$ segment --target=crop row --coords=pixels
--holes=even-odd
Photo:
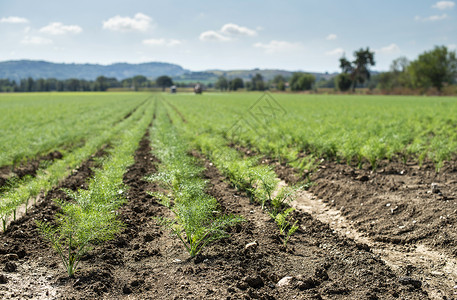
[[[44,237],[50,242],[60,257],[69,276],[73,276],[83,255],[92,248],[94,244],[111,239],[123,228],[123,224],[116,218],[116,211],[125,201],[125,187],[123,183],[123,176],[127,169],[134,161],[134,153],[153,118],[153,101],[148,101],[141,110],[135,113],[135,118],[129,119],[128,126],[121,130],[116,131],[117,139],[112,141],[112,147],[108,150],[109,154],[101,168],[96,170],[94,176],[90,179],[88,188],[75,191],[65,191],[73,200],[68,202],[56,200],[62,211],[57,217],[55,224],[38,222],[39,228]]]
[[[422,164],[426,159],[434,162],[438,170],[446,160],[453,159],[457,153],[457,124],[455,118],[457,107],[455,98],[390,97],[364,96],[298,95],[268,94],[237,94],[233,95],[207,94],[197,98],[189,95],[166,95],[166,100],[176,106],[189,123],[199,123],[196,133],[208,132],[225,136],[234,142],[280,160],[295,161],[297,166],[311,164],[321,158],[334,160],[361,167],[364,163],[376,168],[382,159],[396,159],[404,162],[413,161]],[[303,153],[309,156],[305,161],[299,160]]]
[[[13,165],[23,160],[47,153],[54,150],[58,150],[65,153],[75,145],[110,128],[115,122],[120,120],[148,97],[144,95],[107,95],[93,94],[89,95],[73,94],[60,95],[52,94],[31,94],[29,95],[5,95],[0,97],[0,127],[2,131],[0,138],[0,166]]]
[[[2,194],[0,200],[0,217],[3,222],[3,229],[6,230],[7,220],[12,213],[15,219],[17,207],[25,203],[27,208],[29,200],[41,193],[46,193],[58,184],[62,180],[71,174],[71,172],[98,150],[105,144],[113,143],[114,141],[123,131],[128,130],[141,119],[150,103],[146,102],[140,107],[128,118],[117,124],[113,127],[102,132],[87,139],[84,145],[71,151],[60,160],[56,160],[46,168],[38,170],[36,177],[32,178],[21,185]]]
[[[259,157],[245,158],[241,153],[227,145],[227,141],[221,136],[208,133],[194,134],[199,127],[199,123],[184,122],[176,110],[169,106],[168,113],[172,118],[174,123],[182,135],[192,142],[193,147],[195,147],[205,155],[231,182],[233,186],[240,190],[245,191],[252,200],[260,204],[276,222],[278,226],[280,233],[283,237],[283,242],[285,246],[292,234],[298,229],[297,222],[292,219],[291,214],[293,210],[289,204],[298,188],[299,187],[279,187],[279,181],[274,171],[270,166],[259,164]]]
[[[157,198],[166,206],[172,210],[174,217],[158,219],[159,223],[170,229],[173,234],[177,236],[192,258],[196,255],[209,243],[227,236],[228,235],[224,229],[244,220],[240,217],[221,214],[217,200],[206,193],[206,181],[201,178],[202,168],[194,157],[189,154],[189,141],[179,134],[170,120],[162,103],[158,103],[157,116],[151,129],[151,138],[153,153],[161,162],[158,173],[149,176],[147,180],[159,182],[169,193],[153,193],[152,195]]]

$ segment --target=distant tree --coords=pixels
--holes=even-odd
[[[94,90],[97,91],[105,91],[107,90],[109,86],[108,85],[107,78],[104,76],[99,76],[98,78],[97,76],[94,86]]]
[[[276,75],[273,80],[273,82],[278,90],[283,91],[285,90],[285,85],[286,79],[281,75]]]
[[[372,77],[371,81],[376,81],[378,88],[385,91],[390,91],[396,88],[404,87],[406,86],[410,86],[410,81],[407,69],[409,65],[409,60],[405,57],[400,57],[392,61],[390,68],[390,71],[381,73],[377,75]]]
[[[454,83],[457,75],[457,60],[455,51],[450,51],[444,46],[436,46],[433,50],[425,52],[419,56],[417,60],[411,62],[411,63],[408,67],[408,72],[411,77],[411,83],[414,88],[425,88],[434,87],[440,92],[445,84],[450,84]]]
[[[48,86],[50,91],[56,91],[57,89],[57,84],[58,80],[54,78],[48,78],[47,80],[46,78],[46,83]]]
[[[138,76],[134,76],[132,79],[133,86],[135,91],[138,91],[140,87],[145,87],[147,82],[148,81],[146,77],[142,75],[136,75]],[[166,87],[168,87],[172,85],[172,82],[171,84]],[[171,78],[168,77],[170,80],[171,82]]]
[[[252,82],[251,90],[254,90],[261,91],[265,90],[265,84],[262,75],[258,73],[256,73],[256,75],[252,78],[251,82]]]
[[[41,91],[39,92],[45,91],[49,91],[49,86],[47,85],[46,80],[45,80],[41,78],[37,79],[35,83],[36,87],[36,91]]]
[[[133,86],[132,78],[125,78],[127,79],[123,79],[121,82],[121,86],[125,88],[132,88]]]
[[[77,79],[74,78],[66,80],[65,84],[68,91],[76,91],[80,90],[80,81]]]
[[[321,88],[335,88],[336,86],[335,79],[336,78],[332,77],[328,79],[321,77],[315,84],[316,87]]]
[[[244,88],[244,83],[242,79],[238,77],[236,77],[229,82],[229,86],[230,90],[234,90],[235,91],[241,88]]]
[[[352,90],[354,91],[357,83],[363,84],[366,80],[370,79],[370,75],[369,66],[375,66],[374,56],[374,52],[371,52],[368,47],[365,49],[361,48],[360,50],[354,52],[355,61],[349,62],[344,56],[340,60],[340,67],[345,74],[350,74],[350,78],[352,82]],[[343,79],[346,80],[347,78]]]
[[[342,91],[347,91],[351,88],[352,84],[352,82],[351,75],[346,73],[342,73],[335,77],[335,84],[341,92]]]
[[[221,90],[222,91],[227,90],[229,86],[229,84],[227,80],[224,76],[219,76],[216,82],[215,86],[216,88]]]
[[[311,90],[313,84],[314,84],[315,80],[315,76],[312,75],[307,73],[299,72],[294,72],[290,80],[290,86],[292,91],[298,91]]]
[[[156,84],[160,87],[162,87],[162,91],[165,91],[165,88],[167,88],[173,85],[173,83],[172,79],[168,76],[161,76],[156,79]]]

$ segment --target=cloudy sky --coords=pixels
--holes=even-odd
[[[387,70],[392,60],[400,56],[415,59],[417,55],[438,45],[444,45],[456,50],[457,40],[457,1],[401,0],[274,0],[190,1],[180,0],[162,1],[142,0],[79,1],[55,0],[0,0],[0,60],[36,59],[56,62],[77,63],[100,63],[127,62],[134,63],[156,61],[176,63],[190,70],[223,69],[273,68],[322,72],[338,71],[338,59],[344,54],[351,59],[354,50],[368,46],[375,51],[376,70]]]

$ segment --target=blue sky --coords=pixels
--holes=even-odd
[[[127,62],[134,63],[156,61],[176,63],[190,70],[270,68],[324,72],[339,71],[338,59],[344,54],[351,59],[353,51],[366,46],[375,51],[376,70],[387,70],[392,60],[402,55],[414,60],[421,53],[438,45],[444,45],[456,50],[457,41],[457,1],[397,0],[296,0],[272,1],[268,0],[222,1],[142,1],[50,0],[0,0],[0,61],[23,59],[38,59],[56,62],[109,64],[115,62]]]

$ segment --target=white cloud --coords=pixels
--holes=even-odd
[[[28,45],[48,45],[53,43],[53,41],[49,39],[36,36],[32,37],[26,36],[21,42],[21,44]]]
[[[341,56],[345,53],[344,49],[340,48],[336,48],[330,51],[325,52],[326,55],[331,56]]]
[[[228,24],[223,25],[219,31],[210,30],[204,32],[200,34],[199,39],[202,41],[227,41],[231,40],[236,36],[257,36],[257,31],[236,24],[230,23],[226,23]],[[258,27],[257,30],[262,30],[262,28]]]
[[[202,41],[228,41],[231,39],[215,31],[211,30],[209,31],[207,31],[200,34],[199,39]]]
[[[452,51],[456,50],[457,49],[457,45],[455,44],[450,44],[449,46],[448,44],[448,49]]]
[[[20,17],[12,16],[9,17],[4,18],[6,17],[0,19],[0,23],[9,23],[13,24],[28,23],[29,21],[28,19]]]
[[[337,39],[337,35],[335,34],[329,34],[326,38],[326,40],[333,40]]]
[[[272,54],[280,52],[287,52],[297,50],[303,48],[303,46],[299,43],[293,43],[285,41],[281,41],[273,40],[267,44],[261,43],[259,42],[254,44],[253,46],[257,48],[263,48],[267,54]]]
[[[452,9],[455,5],[456,4],[452,1],[439,1],[431,7],[441,10]]]
[[[146,15],[141,13],[137,13],[133,18],[127,17],[122,17],[118,15],[111,18],[103,22],[103,28],[108,30],[125,32],[132,31],[145,31],[151,27],[152,18]]]
[[[53,22],[46,26],[41,28],[39,31],[43,33],[45,33],[53,35],[63,35],[69,33],[78,34],[82,32],[82,28],[80,26],[76,25],[65,25],[60,22]]]
[[[236,24],[230,23],[223,25],[220,31],[222,33],[228,35],[232,35],[251,36],[256,36],[257,32],[254,30],[250,29],[246,27],[240,26]]]
[[[143,40],[143,44],[153,46],[165,46],[170,47],[180,45],[182,42],[180,40],[174,39],[166,39],[160,38],[162,39],[149,39]]]
[[[376,50],[376,52],[386,54],[394,54],[400,52],[400,48],[394,43],[393,43],[389,45],[381,48],[378,50]]]
[[[417,21],[424,21],[422,22],[431,21],[438,21],[446,19],[448,16],[447,14],[444,14],[440,15],[433,15],[428,17],[424,17],[416,16],[415,19]]]

